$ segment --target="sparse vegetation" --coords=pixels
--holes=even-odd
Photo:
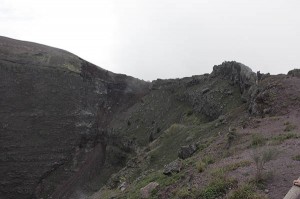
[[[247,160],[245,160],[243,161],[237,162],[226,166],[223,168],[227,171],[233,171],[237,169],[242,167],[246,167],[252,164],[251,163],[251,162]]]
[[[268,140],[260,134],[254,134],[253,136],[252,134],[251,145],[253,147],[263,146],[266,142]]]
[[[214,163],[214,159],[210,156],[204,156],[206,157],[202,158],[203,159],[197,162],[196,163],[196,167],[199,173],[203,172],[209,164],[213,164]]]
[[[139,198],[140,194],[140,189],[145,186],[151,182],[156,182],[158,183],[160,188],[162,188],[175,183],[183,176],[184,176],[184,173],[174,173],[173,175],[169,176],[164,175],[162,171],[161,170],[157,170],[159,171],[152,172],[147,175],[144,177],[134,182],[133,183],[130,190],[126,193],[125,192],[126,198],[134,199]],[[153,198],[158,198],[154,196],[158,193],[155,190],[152,194]]]
[[[297,126],[293,124],[289,123],[291,122],[286,122],[284,123],[285,127],[284,130],[285,132],[289,132],[293,130],[297,129]]]
[[[202,161],[198,161],[196,164],[197,171],[200,173],[204,171],[207,165]]]
[[[266,163],[274,159],[275,159],[276,155],[277,155],[278,151],[274,149],[269,148],[261,151],[255,150],[253,154],[253,160],[256,166],[255,181],[255,182],[260,183],[261,183],[266,180],[267,175],[263,175],[267,173],[262,172],[264,171],[264,167]]]
[[[210,145],[206,143],[202,143],[198,145],[198,147],[200,151],[208,147]]]
[[[204,199],[214,199],[225,195],[228,191],[228,190],[233,188],[236,187],[237,183],[237,182],[235,179],[227,178],[223,176],[222,176],[214,178],[203,190],[201,190],[197,198]]]
[[[220,168],[214,169],[211,174],[216,177],[220,176],[224,176],[227,172],[233,171],[237,169],[242,167],[246,167],[250,165],[252,163],[249,161],[246,160],[238,162],[231,164],[227,165]]]
[[[293,156],[292,159],[296,161],[300,161],[300,153],[299,155]]]
[[[122,193],[118,190],[116,189],[111,190],[111,189],[104,188],[106,189],[102,189],[99,195],[99,198],[104,199],[108,199],[116,197]]]
[[[193,114],[193,110],[191,109],[189,110],[188,110],[186,114],[187,116],[191,116]]]
[[[260,194],[256,193],[255,186],[251,184],[245,184],[239,187],[235,190],[232,193],[228,198],[229,199],[266,199],[266,197]]]
[[[204,156],[202,160],[206,165],[213,164],[215,161],[213,157],[209,155],[205,155],[207,156]]]
[[[178,190],[177,191],[175,194],[178,198],[183,199],[191,198],[195,198],[195,190],[193,190],[185,186],[183,187]]]
[[[273,145],[274,144],[280,144],[286,140],[296,138],[298,138],[298,135],[294,133],[288,132],[290,133],[282,134],[281,134],[272,138]]]
[[[237,136],[236,129],[234,128],[231,129],[230,127],[228,134],[227,132],[227,148],[228,150],[231,146],[233,142],[236,138]]]

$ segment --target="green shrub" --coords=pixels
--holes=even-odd
[[[214,162],[214,158],[213,160],[212,156],[204,156],[200,162],[199,160],[196,164],[196,167],[199,173],[203,172],[206,168],[208,166],[206,165],[213,164]]]
[[[265,180],[263,173],[264,167],[266,163],[274,159],[278,153],[278,151],[274,149],[270,149],[271,148],[267,149],[263,149],[265,150],[259,152],[258,150],[254,151],[253,158],[254,161],[256,166],[255,182],[260,183]]]
[[[203,172],[206,168],[207,165],[202,161],[198,161],[196,164],[196,167],[199,173]]]
[[[228,130],[230,131],[227,133],[227,144],[226,148],[229,149],[231,146],[233,142],[237,137],[236,129],[234,128]]]

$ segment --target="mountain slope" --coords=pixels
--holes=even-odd
[[[299,152],[300,87],[299,70],[294,70],[285,75],[254,74],[249,67],[234,61],[214,66],[212,73],[179,79],[156,80],[150,83],[120,74],[115,74],[98,67],[66,51],[38,44],[0,37],[0,198],[91,198],[95,199],[116,198],[231,198],[282,198],[291,186],[291,181],[299,175]],[[146,190],[158,184],[154,190]]]
[[[131,150],[135,152],[120,171],[112,175],[107,184],[90,198],[94,199],[117,198],[202,198],[206,199],[215,198],[282,198],[290,188],[292,180],[298,178],[300,166],[299,161],[299,141],[300,135],[298,122],[300,118],[300,80],[293,71],[288,75],[284,75],[254,74],[248,67],[236,62],[226,62],[213,68],[213,73],[205,75],[173,80],[158,80],[153,82],[151,92],[144,96],[142,100],[112,120],[110,133],[115,137],[125,137],[131,145]],[[147,197],[146,190],[155,184],[160,184],[153,191],[149,191]],[[184,160],[182,154],[190,154]],[[193,145],[197,148],[194,152]]]
[[[68,196],[74,189],[85,181],[99,169],[104,161],[106,141],[105,140],[106,126],[113,114],[130,106],[148,91],[148,83],[124,75],[114,74],[85,61],[74,55],[65,51],[37,44],[0,37],[0,116],[1,120],[0,131],[1,168],[0,185],[1,198],[33,198],[48,197],[55,192],[54,198]]]

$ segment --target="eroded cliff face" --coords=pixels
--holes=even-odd
[[[124,75],[114,74],[85,61],[74,55],[65,51],[37,44],[9,39],[4,37],[0,37],[0,165],[0,198],[67,198],[76,192],[77,187],[88,181],[100,171],[105,159],[106,139],[107,126],[110,122],[112,116],[132,105],[148,92],[149,83]]]

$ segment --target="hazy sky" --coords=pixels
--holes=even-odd
[[[118,73],[123,73],[146,80],[152,80],[158,78],[175,78],[211,72],[213,65],[219,64],[226,60],[235,60],[251,67],[254,71],[269,72],[273,74],[284,73],[291,69],[300,67],[300,0],[294,0],[0,0],[0,35],[18,39],[31,41],[65,49],[105,69]]]

